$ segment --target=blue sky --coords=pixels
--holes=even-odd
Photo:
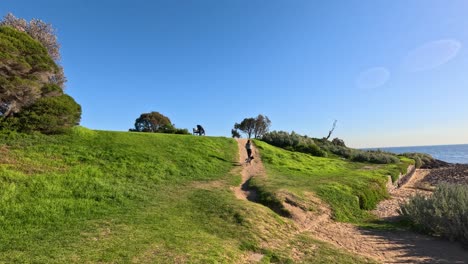
[[[229,136],[234,123],[259,114],[267,115],[272,121],[272,130],[294,131],[314,137],[324,137],[335,119],[339,121],[332,137],[340,137],[351,147],[374,147],[468,143],[468,15],[468,2],[459,0],[318,1],[212,0],[119,1],[5,0],[0,3],[0,16],[10,12],[25,19],[40,18],[56,27],[61,49],[62,61],[68,81],[66,90],[83,108],[82,125],[92,129],[127,131],[142,112],[158,111],[169,117],[177,127],[190,129],[198,124],[203,125],[209,136]]]

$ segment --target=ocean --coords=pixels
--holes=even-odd
[[[415,146],[401,147],[397,147],[377,148],[382,150],[394,153],[399,154],[407,152],[413,152],[426,153],[437,159],[447,162],[454,163],[468,164],[468,144],[462,144],[458,145],[446,145],[424,146]],[[376,147],[371,149],[377,149]]]

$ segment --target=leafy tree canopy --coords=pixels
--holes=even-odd
[[[8,13],[0,23],[0,129],[7,129],[25,131],[39,131],[43,133],[59,133],[74,125],[79,123],[81,116],[81,107],[69,96],[64,94],[63,89],[66,80],[62,68],[58,63],[60,57],[59,46],[52,26],[36,19],[29,21],[17,18]]]
[[[271,123],[270,119],[266,116],[260,114],[255,118],[246,118],[240,123],[235,123],[234,128],[231,132],[232,134],[234,130],[238,134],[237,130],[239,130],[245,134],[250,138],[254,135],[254,138],[262,138],[264,134],[266,134],[269,130]]]
[[[136,119],[135,124],[135,129],[131,131],[144,132],[163,132],[167,130],[171,130],[175,128],[174,127],[171,122],[169,118],[158,112],[154,112],[149,113],[145,113],[141,114],[139,118]]]
[[[56,74],[59,70],[58,66],[49,56],[46,49],[38,42],[25,33],[17,31],[12,28],[4,26],[0,26],[0,115],[7,116],[11,114],[19,112],[23,107],[31,105],[33,103],[43,95],[43,90],[54,90],[60,94],[64,93],[57,86],[50,81],[50,78]]]

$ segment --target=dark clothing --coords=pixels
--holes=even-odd
[[[252,142],[248,141],[245,146],[247,151],[248,157],[249,158],[251,158],[252,151],[251,147],[251,143]]]

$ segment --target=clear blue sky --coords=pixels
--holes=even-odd
[[[384,0],[380,1],[238,0],[170,0],[158,1],[136,0],[68,0],[3,0],[0,4],[1,16],[10,12],[25,19],[40,18],[56,27],[61,46],[62,61],[68,81],[66,90],[83,108],[81,125],[94,129],[127,131],[142,112],[158,111],[169,117],[177,127],[190,129],[198,124],[204,125],[208,135],[229,136],[234,123],[259,114],[267,115],[272,121],[272,130],[293,131],[315,137],[324,137],[335,119],[339,120],[334,135],[343,139],[351,147],[373,147],[468,143],[468,2],[460,0]]]

